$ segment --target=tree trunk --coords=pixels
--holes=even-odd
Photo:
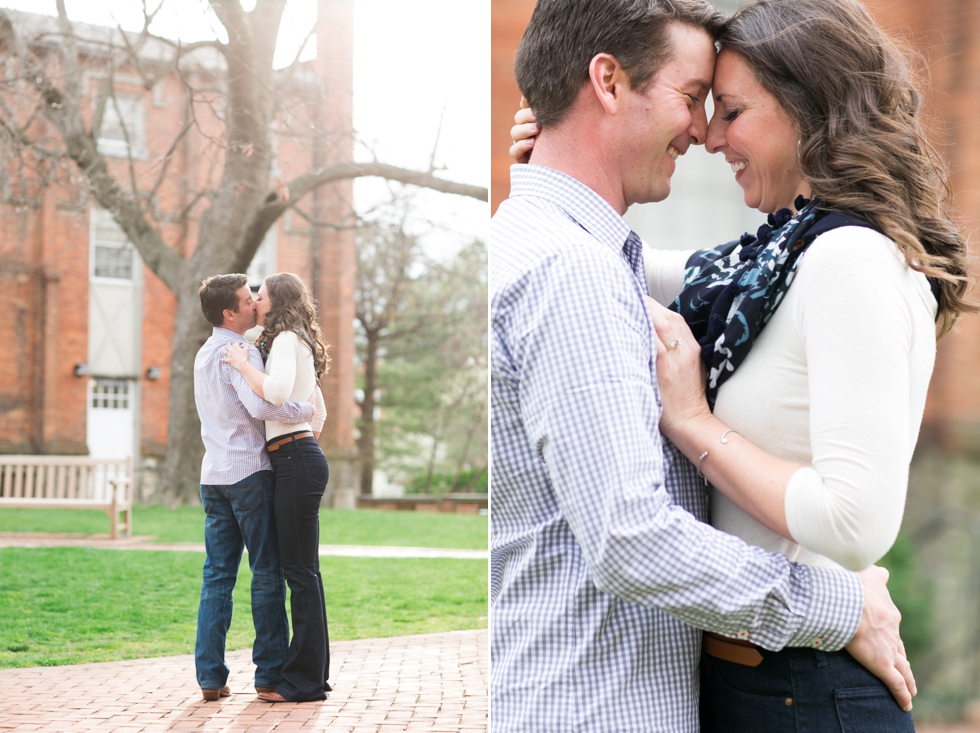
[[[193,370],[196,354],[211,333],[211,327],[203,317],[195,287],[191,283],[182,287],[177,299],[177,314],[174,331],[171,363],[167,452],[162,474],[154,500],[171,506],[199,503],[200,474],[204,451],[201,435],[201,426],[194,400]]]
[[[373,491],[373,476],[375,461],[375,425],[374,416],[377,375],[378,350],[380,337],[379,329],[365,329],[367,340],[366,358],[364,363],[365,377],[364,397],[361,403],[361,412],[360,435],[358,442],[358,447],[360,462],[360,491],[362,495],[371,495]]]
[[[467,431],[466,440],[462,449],[456,472],[457,476],[453,483],[453,490],[456,490],[457,486],[461,481],[465,466],[472,443],[473,436],[479,426],[479,422],[482,422],[484,411],[481,409],[470,423]],[[471,480],[468,484],[472,485],[475,480]]]
[[[438,437],[434,435],[432,436],[432,449],[430,452],[427,469],[426,479],[422,493],[426,494],[430,493],[434,471],[434,466],[440,441]]]
[[[487,471],[487,467],[483,466],[479,471],[474,473],[470,480],[464,488],[468,491],[473,491],[477,482],[480,480]]]

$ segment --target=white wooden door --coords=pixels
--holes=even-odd
[[[137,455],[138,398],[141,366],[140,350],[142,318],[140,305],[142,263],[135,249],[106,211],[93,206],[90,226],[89,337],[88,362],[90,374],[87,415],[87,441],[90,455],[99,458],[124,458]]]
[[[88,445],[90,456],[98,458],[125,458],[134,455],[136,414],[134,408],[135,380],[96,378],[90,378],[89,383],[87,422]]]

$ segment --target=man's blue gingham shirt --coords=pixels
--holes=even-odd
[[[216,327],[196,356],[194,371],[194,386],[195,400],[202,427],[201,432],[206,451],[202,465],[201,483],[209,485],[232,485],[258,471],[272,469],[265,447],[264,419],[290,423],[307,421],[312,417],[313,407],[311,403],[287,402],[277,407],[257,396],[237,370],[221,361],[224,345],[244,340],[243,336],[228,329]],[[258,369],[264,371],[261,355],[256,347],[249,345],[249,362]]]
[[[849,641],[858,625],[864,597],[856,574],[795,564],[707,526],[706,495],[693,467],[658,432],[661,405],[656,384],[654,331],[642,296],[646,293],[639,238],[607,202],[572,177],[538,165],[513,166],[511,196],[492,218],[491,295],[492,508],[491,513],[491,718],[493,732],[654,731],[681,733],[698,731],[698,665],[701,629],[750,640],[768,649],[812,645],[836,651]]]

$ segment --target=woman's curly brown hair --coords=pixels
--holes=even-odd
[[[285,331],[294,331],[311,350],[317,382],[328,370],[330,365],[329,348],[324,342],[317,320],[315,303],[309,290],[296,274],[290,273],[277,273],[266,278],[264,282],[267,289],[271,305],[270,311],[266,314],[262,331],[256,341],[256,345],[265,360],[277,335]]]
[[[909,60],[857,0],[752,0],[734,13],[720,33],[719,45],[744,57],[760,83],[787,111],[800,135],[798,161],[802,177],[810,184],[813,196],[825,200],[827,207],[851,213],[873,224],[898,245],[910,267],[939,282],[939,336],[946,334],[961,314],[979,310],[965,299],[969,283],[966,244],[951,212],[951,188],[945,163],[924,135],[920,113],[922,99]]]

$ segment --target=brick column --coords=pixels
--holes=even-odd
[[[312,233],[312,278],[318,303],[319,320],[325,339],[331,346],[332,366],[321,382],[328,415],[319,441],[331,467],[331,476],[324,504],[353,509],[357,486],[357,454],[354,442],[355,403],[354,342],[354,297],[356,258],[353,230],[314,226]],[[318,0],[316,69],[323,83],[317,122],[320,133],[315,143],[313,167],[353,160],[353,0]],[[353,181],[347,180],[321,187],[313,196],[314,220],[344,224],[353,222]]]

